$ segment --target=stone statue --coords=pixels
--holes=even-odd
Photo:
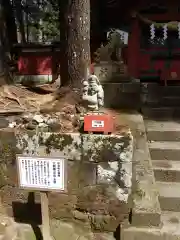
[[[107,37],[108,43],[104,45],[102,44],[100,48],[99,47],[95,53],[94,52],[95,56],[95,62],[107,61],[109,62],[113,61],[118,62],[122,62],[122,49],[124,46],[124,42],[123,42],[121,34],[116,30],[112,29],[108,34]]]
[[[104,104],[104,92],[102,87],[97,76],[95,75],[90,75],[87,80],[83,81],[83,90],[82,99],[87,109],[91,111],[98,111]]]

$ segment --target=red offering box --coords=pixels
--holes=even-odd
[[[112,133],[114,129],[114,118],[112,116],[105,114],[101,114],[103,115],[88,115],[84,116],[84,131],[87,132],[97,132]]]

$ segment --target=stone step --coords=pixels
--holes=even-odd
[[[159,96],[157,95],[166,96],[180,96],[180,85],[170,86],[162,86],[158,84],[154,83],[141,83],[141,92],[144,93],[148,93],[149,95],[156,96],[154,95]]]
[[[140,95],[140,83],[132,82],[128,83],[104,83],[102,84],[104,91],[104,97],[105,95],[104,102],[104,107],[109,108],[120,109],[139,110],[141,106]],[[133,98],[133,102],[132,100]]]
[[[138,127],[138,133],[136,137],[136,143],[138,147],[134,150],[133,160],[135,164],[133,166],[134,179],[135,179],[132,190],[132,198],[133,204],[131,224],[135,226],[159,226],[160,222],[161,211],[159,202],[158,197],[158,193],[156,185],[152,166],[152,162],[150,158],[149,150],[146,136],[145,132],[145,128],[142,116],[133,114],[131,121],[134,122],[136,121],[136,125],[131,124],[131,128],[133,132],[137,132],[137,125]],[[122,113],[120,116],[120,120],[122,123]],[[127,124],[127,119],[126,122]]]
[[[159,198],[160,204],[162,211],[169,211],[180,212],[180,183],[170,182],[158,182],[158,181],[156,182],[159,193]]]
[[[115,90],[115,88],[118,93],[136,93],[140,94],[141,89],[140,87],[140,83],[135,81],[131,81],[133,82],[124,82],[126,83],[121,82],[115,83],[109,82],[105,82],[101,85],[104,87],[104,91],[105,90],[109,88],[111,88]]]
[[[180,85],[176,85],[172,86],[159,86],[159,91],[162,92],[163,95],[166,96],[180,96]]]
[[[175,106],[180,107],[180,96],[167,96],[163,97],[160,101],[159,104],[163,106]]]
[[[176,118],[180,118],[180,107],[142,107],[141,111],[143,115],[144,118],[153,119],[167,119]]]
[[[160,228],[152,227],[136,227],[129,225],[122,226],[121,235],[121,240],[138,240],[136,239],[143,240],[165,240],[163,239],[170,240],[179,240],[180,238],[180,213],[176,212],[164,211],[161,215],[161,221],[162,223]]]
[[[141,98],[144,105],[144,106],[155,107],[180,107],[180,97],[178,96],[151,96],[147,94],[147,96],[143,96],[142,94]]]
[[[163,141],[161,142],[152,142],[148,143],[148,144],[150,151],[151,159],[154,160],[166,160],[179,161],[180,159],[180,142]]]
[[[169,182],[180,182],[180,161],[176,161],[162,160],[154,160],[152,161],[154,173],[156,181]]]
[[[179,123],[174,121],[161,121],[145,120],[145,123],[147,135],[148,140],[159,141],[180,141],[180,121]]]
[[[164,211],[162,211],[161,217],[161,221],[163,224],[163,226],[170,226],[168,227],[169,231],[170,229],[174,230],[173,229],[175,230],[171,232],[175,232],[176,229],[177,231],[177,226],[180,233],[180,212]]]

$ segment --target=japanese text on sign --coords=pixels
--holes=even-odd
[[[49,190],[54,190],[65,191],[66,189],[66,182],[65,173],[66,175],[65,162],[66,160],[63,158],[52,158],[34,157],[18,156],[17,159],[19,178],[19,183],[20,187],[25,188],[44,190],[48,191]]]
[[[104,128],[104,121],[100,120],[92,120],[92,127],[95,128]]]

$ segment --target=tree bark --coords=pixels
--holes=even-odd
[[[24,23],[23,14],[21,0],[16,0],[14,1],[15,5],[16,17],[19,27],[20,34],[21,38],[21,42],[24,43],[26,42],[25,32]]]
[[[8,73],[7,60],[7,56],[9,53],[9,47],[7,33],[5,17],[4,11],[3,4],[2,0],[0,0],[0,86],[7,83],[8,77],[7,79]]]
[[[7,29],[7,34],[9,41],[9,43],[12,47],[13,43],[17,43],[17,29],[15,21],[15,15],[14,17],[13,7],[10,1],[11,0],[3,0],[2,3],[4,11],[4,16],[6,21]]]
[[[62,28],[60,33],[62,41],[64,44],[63,46],[65,50],[63,54],[66,54],[66,58],[64,59],[67,63],[67,69],[62,69],[61,65],[61,70],[67,71],[67,79],[62,79],[62,84],[65,85],[69,84],[74,88],[81,88],[81,84],[82,80],[87,78],[87,72],[90,65],[90,0],[68,0],[68,6],[63,7],[65,11],[66,9],[66,14],[63,13],[66,18],[64,22],[66,22],[66,28]],[[63,39],[67,38],[67,43],[65,44]]]

